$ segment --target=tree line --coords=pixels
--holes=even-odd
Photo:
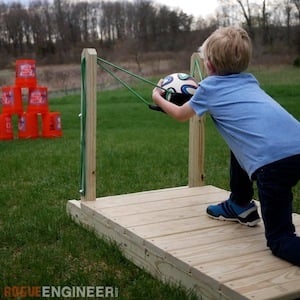
[[[206,19],[194,17],[185,13],[179,9],[173,9],[149,0],[121,1],[82,1],[60,0],[33,0],[27,5],[17,2],[8,4],[0,3],[0,66],[5,66],[8,60],[24,56],[37,58],[45,63],[64,63],[77,62],[83,47],[94,47],[109,55],[116,55],[121,56],[170,51],[174,52],[183,51],[194,52],[212,30],[220,26],[239,24],[245,27],[251,35],[255,43],[261,51],[278,51],[284,53],[289,52],[299,56],[300,49],[300,0],[262,0],[259,4],[246,0],[219,0],[219,6],[214,15]]]

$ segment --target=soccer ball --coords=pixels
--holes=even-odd
[[[164,78],[161,87],[166,91],[165,96],[164,96],[166,100],[173,102],[172,98],[176,97],[178,98],[185,99],[185,103],[194,94],[198,86],[198,84],[196,80],[190,75],[185,73],[174,73],[169,75]],[[178,103],[180,104],[175,103],[178,105],[182,105],[183,103]]]

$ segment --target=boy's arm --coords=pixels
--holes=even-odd
[[[152,94],[152,98],[155,103],[166,113],[178,121],[182,122],[186,121],[196,114],[195,113],[188,103],[189,102],[187,102],[181,106],[177,106],[177,105],[166,100],[163,97],[164,90],[160,89],[159,87],[155,87],[153,90]],[[157,86],[160,86],[161,81],[159,81]]]

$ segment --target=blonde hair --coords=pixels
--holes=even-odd
[[[201,48],[203,52],[204,59],[210,61],[214,68],[216,74],[223,75],[242,72],[246,70],[249,64],[251,58],[252,50],[251,40],[249,36],[245,30],[239,27],[229,26],[231,27],[222,27],[218,29],[210,35]]]

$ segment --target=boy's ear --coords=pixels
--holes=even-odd
[[[206,64],[206,68],[207,68],[209,74],[214,74],[216,73],[216,69],[214,65],[212,64],[210,60],[207,60]]]

